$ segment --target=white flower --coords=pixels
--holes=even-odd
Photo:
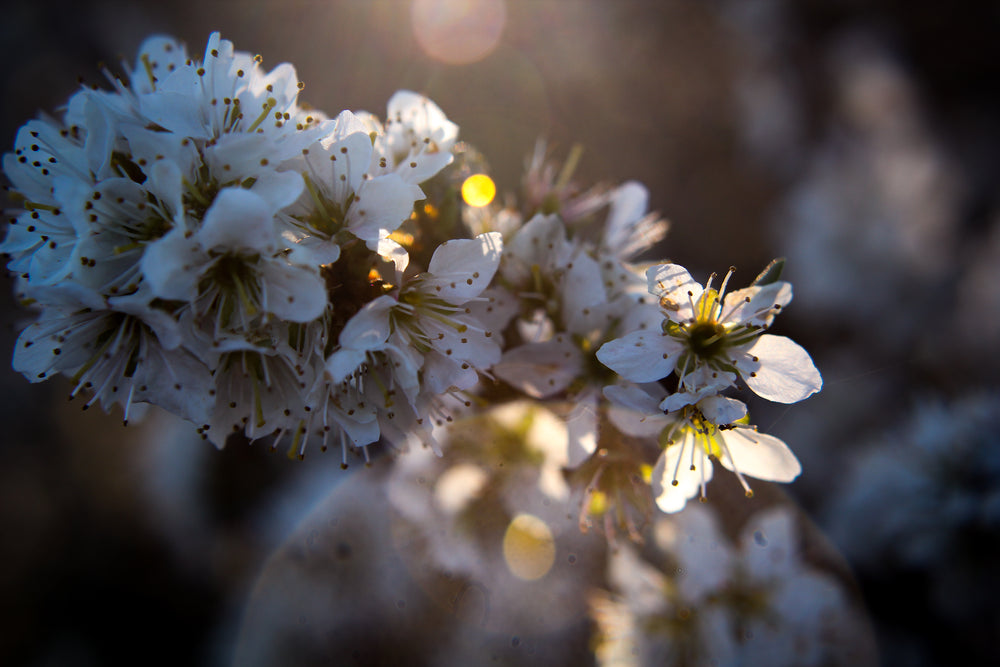
[[[533,398],[548,398],[566,390],[584,372],[584,360],[580,350],[566,334],[558,334],[550,340],[521,345],[504,352],[502,358],[493,368],[495,375],[516,389]]]
[[[398,300],[388,296],[379,297],[352,318],[340,336],[341,348],[333,354],[328,362],[328,370],[335,380],[342,379],[362,362],[367,354],[390,346],[419,356],[424,388],[433,394],[469,388],[478,381],[478,371],[484,371],[500,359],[500,350],[489,332],[466,311],[465,304],[477,298],[491,281],[499,263],[502,243],[500,233],[492,232],[474,238],[448,241],[436,249],[425,272],[406,280],[399,290]],[[390,333],[394,333],[394,340],[390,341]]]
[[[738,375],[748,387],[763,398],[782,403],[795,403],[820,390],[823,382],[807,352],[788,338],[763,333],[779,310],[792,299],[791,284],[781,281],[725,293],[731,270],[718,291],[711,287],[712,277],[704,288],[695,282],[684,268],[674,264],[662,264],[646,271],[650,293],[657,296],[665,318],[659,331],[639,330],[604,345],[596,354],[603,363],[627,379],[640,383],[658,380],[677,370],[681,389],[697,391],[707,386],[722,388],[730,383],[728,374]]]
[[[627,181],[609,193],[610,209],[600,246],[602,250],[622,260],[626,260],[650,248],[665,237],[669,224],[655,213],[647,213],[649,193],[646,187],[637,181]]]
[[[704,498],[706,486],[713,476],[713,458],[736,474],[749,497],[753,494],[744,476],[770,481],[791,482],[801,471],[801,465],[781,439],[758,432],[756,428],[745,424],[746,406],[739,401],[721,396],[710,396],[681,407],[673,414],[662,414],[660,407],[662,400],[637,387],[613,385],[604,388],[605,396],[626,409],[612,409],[609,414],[615,426],[627,434],[646,437],[657,436],[663,450],[652,472],[652,488],[656,503],[664,512],[672,513],[683,509],[688,500],[699,494]]]
[[[223,447],[228,436],[233,433],[243,433],[252,440],[276,434],[274,441],[275,446],[284,432],[291,432],[296,437],[300,437],[306,428],[307,413],[314,409],[306,400],[311,394],[315,371],[310,365],[301,363],[297,355],[285,345],[256,345],[238,338],[225,338],[215,347],[220,356],[213,372],[215,399],[208,437],[219,448]]]
[[[187,302],[195,315],[204,320],[215,338],[225,330],[247,331],[265,312],[291,322],[308,322],[320,316],[326,306],[326,287],[316,268],[291,264],[281,255],[279,238],[275,232],[274,211],[282,199],[270,202],[254,192],[240,188],[227,188],[218,194],[196,234],[177,228],[148,246],[142,259],[143,273],[153,293],[160,298]],[[301,179],[296,173],[282,173],[280,187],[297,196],[295,182],[301,189]]]
[[[168,38],[152,38],[141,47],[140,66],[132,74],[140,114],[161,129],[178,136],[208,142],[222,153],[267,144],[277,151],[271,155],[271,161],[280,162],[287,149],[289,158],[302,150],[295,132],[316,120],[298,107],[297,98],[301,86],[293,66],[285,62],[269,72],[262,71],[260,57],[235,50],[232,41],[223,40],[217,32],[210,35],[203,59],[179,59],[178,54],[183,52],[179,43]]]
[[[458,126],[449,120],[440,108],[428,98],[412,91],[399,90],[388,101],[384,132],[377,132],[376,149],[380,157],[376,167],[380,170],[393,171],[410,184],[422,183],[435,175],[453,160],[452,150],[458,135]]]
[[[553,276],[565,269],[574,247],[567,241],[565,228],[561,220],[555,215],[536,215],[524,225],[506,245],[500,272],[504,280],[516,291],[541,292],[543,288],[541,281],[545,279],[551,280]]]
[[[334,132],[304,151],[300,159],[281,165],[283,169],[301,169],[307,190],[297,205],[287,211],[292,226],[293,252],[300,253],[309,252],[308,258],[318,265],[336,261],[340,254],[340,245],[355,238],[365,241],[368,248],[389,260],[399,257],[395,262],[398,272],[406,268],[406,251],[389,237],[412,213],[414,202],[424,198],[423,190],[394,173],[372,176],[368,171],[374,152],[371,138],[361,120],[346,110],[337,117]]]
[[[93,103],[94,94],[82,90],[70,99],[62,121],[48,116],[28,122],[18,131],[13,152],[3,156],[3,171],[11,183],[13,194],[23,210],[9,226],[0,252],[10,255],[7,269],[37,284],[55,284],[65,279],[80,265],[78,242],[88,231],[86,217],[71,214],[71,194],[81,188],[91,188],[97,179],[110,175],[108,163],[112,154],[107,119],[100,108]]]
[[[699,600],[726,616],[738,648],[740,664],[757,664],[799,666],[834,664],[845,664],[844,658],[853,651],[863,652],[861,637],[844,634],[850,631],[843,591],[834,579],[803,562],[795,515],[787,507],[779,506],[755,514],[745,523],[734,550],[721,531],[715,513],[697,505],[687,509],[670,524],[660,523],[653,530],[659,548],[671,554],[678,563],[676,587],[685,595]]]
[[[13,367],[34,383],[58,373],[68,376],[74,385],[71,398],[84,389],[93,394],[84,407],[99,402],[106,411],[114,404],[121,405],[127,423],[132,403],[153,402],[199,425],[207,424],[211,405],[209,394],[212,384],[208,368],[196,357],[180,347],[181,334],[174,320],[165,312],[146,306],[150,296],[142,293],[105,300],[90,289],[71,283],[56,286],[28,287],[25,295],[45,304],[37,321],[22,332],[15,346]]]
[[[590,598],[591,612],[597,627],[595,654],[600,667],[645,667],[655,665],[735,665],[738,650],[727,615],[700,596],[688,596],[677,590],[673,579],[652,564],[642,559],[629,544],[623,544],[610,554],[608,564],[608,580],[614,592],[596,591]]]

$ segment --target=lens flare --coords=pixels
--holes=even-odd
[[[429,57],[447,64],[457,65],[473,63],[483,59],[495,49],[499,42],[506,18],[506,8],[504,0],[413,0],[411,7],[412,28],[417,41],[421,48]]]
[[[537,517],[529,514],[518,514],[508,526],[503,539],[503,554],[508,567],[512,574],[523,580],[532,581],[540,579],[548,573],[555,561],[555,542],[551,531],[546,523]]]
[[[465,179],[461,187],[462,198],[468,206],[479,207],[486,206],[491,203],[496,193],[496,187],[492,179],[488,176],[484,174],[474,174]]]

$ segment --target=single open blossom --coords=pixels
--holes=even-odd
[[[649,192],[645,186],[635,181],[628,181],[614,189],[609,195],[610,208],[600,245],[602,250],[609,254],[624,260],[635,256],[649,249],[664,238],[670,224],[659,217],[657,213],[648,212]]]
[[[689,595],[679,591],[674,578],[640,556],[632,546],[623,543],[609,556],[607,578],[612,591],[594,590],[589,599],[591,617],[595,620],[595,662],[601,667],[646,667],[654,665],[718,665],[729,666],[737,664],[738,644],[735,640],[731,622],[724,610],[708,603],[704,595]]]
[[[376,152],[373,173],[395,172],[410,184],[420,184],[436,174],[455,159],[451,151],[458,137],[458,126],[449,120],[442,110],[432,101],[423,95],[411,91],[403,90],[396,92],[387,103],[387,116],[383,127],[370,115],[365,119],[376,131],[375,144]]]
[[[737,400],[717,395],[701,398],[665,415],[658,406],[663,401],[638,387],[613,385],[605,388],[605,395],[623,409],[611,409],[611,420],[621,431],[634,436],[656,437],[663,450],[652,471],[652,490],[658,506],[666,513],[681,511],[689,499],[700,494],[704,499],[707,485],[713,474],[713,459],[735,473],[748,496],[753,496],[746,476],[769,481],[790,482],[802,471],[799,462],[784,442],[775,437],[761,433],[746,423],[747,407]]]
[[[199,425],[208,423],[211,403],[208,394],[211,382],[208,368],[201,360],[181,347],[181,333],[177,324],[164,311],[148,307],[149,296],[141,293],[105,300],[92,290],[72,282],[55,286],[28,286],[25,295],[30,298],[36,295],[45,300],[39,318],[21,333],[15,347],[13,367],[35,383],[58,373],[68,376],[73,384],[71,398],[82,392],[91,394],[84,407],[98,403],[106,410],[116,403],[122,407],[124,421],[128,421],[132,403],[155,402]]]
[[[111,140],[106,129],[108,120],[91,92],[84,90],[71,97],[62,118],[46,116],[27,122],[16,134],[14,152],[3,155],[3,171],[11,184],[12,196],[22,209],[10,221],[0,252],[10,255],[7,267],[10,271],[35,284],[55,284],[66,279],[80,264],[78,241],[88,233],[87,218],[70,215],[73,193],[92,187],[99,179],[114,175],[108,164],[111,151]]]
[[[334,131],[303,152],[301,157],[282,165],[282,169],[301,170],[305,184],[305,190],[299,202],[286,212],[293,253],[305,255],[305,259],[321,265],[334,262],[340,257],[340,246],[356,238],[364,241],[369,249],[394,262],[400,272],[406,268],[407,252],[389,237],[412,213],[414,202],[425,197],[418,185],[408,182],[394,172],[373,176],[369,172],[374,150],[367,128],[355,114],[345,110],[337,117]]]
[[[697,392],[707,387],[714,392],[731,385],[736,375],[761,397],[781,403],[795,403],[820,390],[823,381],[807,352],[788,338],[764,333],[776,315],[792,298],[791,284],[782,281],[725,292],[732,270],[726,276],[719,290],[712,288],[713,277],[703,287],[694,281],[685,269],[675,264],[661,264],[647,270],[649,292],[657,297],[664,317],[660,330],[639,330],[604,345],[597,354],[601,362],[627,379],[640,383],[659,380],[677,371],[680,389]]]
[[[226,188],[217,196],[198,231],[194,235],[178,227],[148,247],[142,259],[143,273],[156,297],[188,303],[194,315],[209,322],[209,329],[216,336],[227,330],[246,331],[265,313],[293,322],[308,322],[320,316],[327,303],[325,286],[316,268],[290,264],[281,253],[273,217],[275,205],[251,191],[240,188]],[[281,183],[281,188],[294,196],[302,184],[297,174],[285,173],[280,180],[298,184]]]

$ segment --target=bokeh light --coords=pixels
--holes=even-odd
[[[555,546],[553,534],[547,524],[536,516],[528,514],[518,514],[508,526],[503,539],[503,554],[508,567],[512,574],[521,579],[531,581],[540,579],[548,573],[555,561]]]
[[[463,200],[470,206],[479,207],[487,206],[494,199],[496,192],[496,188],[495,184],[491,178],[484,174],[474,174],[465,179],[461,187],[461,192]]]
[[[476,62],[490,54],[498,45],[506,19],[506,8],[504,0],[413,0],[411,7],[412,29],[420,47],[429,57],[446,64],[458,65]]]

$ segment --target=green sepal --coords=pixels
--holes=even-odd
[[[752,282],[750,286],[765,286],[776,282],[780,279],[785,263],[785,258],[775,258],[770,262]]]

